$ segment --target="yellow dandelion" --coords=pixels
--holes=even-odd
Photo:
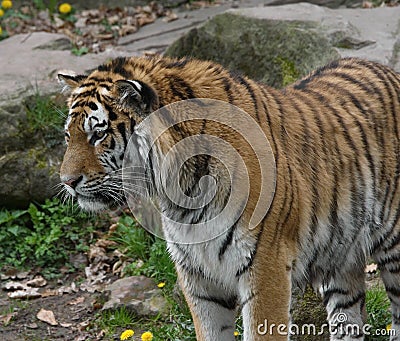
[[[236,330],[235,329],[234,334],[235,338],[237,336],[239,336],[239,332]]]
[[[1,7],[4,9],[8,9],[12,7],[12,1],[8,0],[3,0],[1,3]]]
[[[72,8],[72,6],[68,3],[62,3],[59,7],[59,12],[62,14],[67,14],[71,12]]]
[[[389,324],[386,326],[386,330],[389,331],[392,329],[392,326],[393,325]]]
[[[3,11],[0,7],[0,16],[1,18],[4,14],[4,9]]]
[[[162,282],[158,283],[157,287],[158,285],[158,288],[163,288],[164,287],[166,283],[165,282]]]
[[[144,332],[141,336],[141,340],[144,341],[151,341],[153,338],[153,334],[151,332],[148,331]]]
[[[134,335],[134,331],[129,329],[130,330],[124,330],[126,331],[122,332],[120,336],[120,340],[127,340],[127,339],[132,337]]]

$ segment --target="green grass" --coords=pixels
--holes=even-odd
[[[56,273],[56,269],[62,265],[69,265],[68,261],[70,253],[79,252],[83,252],[88,250],[88,243],[94,230],[94,219],[79,211],[72,215],[71,208],[60,204],[59,200],[54,199],[52,200],[47,200],[44,204],[40,205],[31,204],[28,209],[11,211],[4,209],[0,211],[0,269],[5,267],[28,268],[33,266],[43,268],[43,274],[49,277]]]
[[[175,268],[167,253],[165,241],[159,238],[154,237],[145,230],[139,226],[133,218],[129,216],[123,216],[120,220],[116,229],[113,233],[110,239],[118,243],[118,249],[126,256],[132,260],[131,264],[125,268],[124,275],[142,275],[153,278],[159,282],[166,282],[167,287],[171,289],[176,281],[176,275]]]
[[[26,101],[27,117],[28,125],[32,132],[47,132],[50,130],[62,130],[64,121],[68,111],[66,104],[61,106],[57,104],[54,97],[48,96],[42,96],[38,91],[34,96],[27,99]]]
[[[366,291],[366,307],[368,315],[367,323],[372,326],[370,331],[371,335],[365,337],[367,341],[380,341],[387,340],[390,338],[387,336],[379,336],[374,334],[377,329],[381,330],[385,330],[391,321],[390,306],[390,302],[388,298],[384,288],[381,286],[376,286]]]

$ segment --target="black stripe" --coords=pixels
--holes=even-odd
[[[277,144],[274,137],[271,119],[267,104],[268,102],[268,96],[266,90],[263,86],[260,86],[260,89],[264,97],[262,101],[263,107],[271,137],[273,146],[274,157],[276,166],[276,168],[279,162],[279,154]]]
[[[256,242],[251,252],[249,257],[246,257],[247,261],[248,260],[247,264],[241,266],[236,273],[235,277],[239,277],[241,276],[249,270],[253,263],[258,250],[260,239],[265,227],[265,223],[266,219],[265,217],[262,223],[260,231],[257,233],[256,238]]]
[[[238,225],[237,221],[232,227],[230,227],[229,231],[219,250],[218,257],[220,261],[221,261],[226,251],[231,244],[233,240],[233,236],[238,226]]]
[[[112,135],[110,142],[109,148],[110,150],[114,150],[114,149],[116,145],[115,139]]]
[[[180,59],[180,60],[167,63],[161,64],[166,68],[182,68],[191,60],[188,58],[183,58],[185,59]]]
[[[100,161],[107,166],[113,170],[117,170],[115,168],[108,158],[108,155],[104,155],[104,154],[100,156]]]
[[[237,305],[237,302],[236,297],[232,296],[227,298],[227,299],[219,297],[212,296],[198,295],[192,295],[195,297],[199,299],[208,301],[216,304],[228,310],[235,310]]]
[[[294,197],[293,186],[293,176],[287,156],[285,159],[286,163],[285,166],[289,176],[289,182],[288,186],[285,181],[285,195],[283,204],[280,209],[278,217],[281,217],[286,208],[285,218],[282,219],[279,225],[275,228],[274,233],[273,242],[278,250],[281,245],[276,241],[279,241],[282,234],[282,227],[286,224],[290,217],[292,213],[291,211],[292,209]],[[271,94],[279,109],[278,109],[280,121],[280,135],[284,145],[286,144],[287,140],[287,133],[285,127],[285,116],[283,108],[283,104],[279,97],[275,93],[271,93]],[[289,208],[286,209],[288,199],[290,199]]]
[[[188,83],[181,78],[176,76],[170,76],[169,78],[169,82],[171,89],[173,95],[178,98],[183,100],[185,99],[189,99],[196,98],[192,88],[190,87]]]
[[[336,60],[318,69],[305,78],[296,83],[293,87],[297,90],[302,90],[306,89],[308,84],[315,79],[324,76],[324,74],[328,72],[333,69],[336,69],[339,65],[340,60]]]
[[[224,85],[224,89],[226,93],[228,98],[228,102],[231,104],[235,103],[234,102],[234,98],[232,93],[231,88],[230,80],[228,78],[224,77],[223,79],[222,77],[222,81]]]
[[[239,306],[239,310],[242,310],[244,306],[250,302],[255,298],[255,294],[253,292],[252,294],[241,302],[240,302]]]
[[[347,295],[350,293],[346,290],[341,288],[331,288],[323,292],[323,304],[326,306],[329,302],[333,295]]]
[[[390,263],[396,262],[400,262],[400,253],[396,253],[398,254],[387,255],[383,256],[385,257],[378,260],[378,264],[380,267],[384,267],[386,265]]]
[[[387,252],[400,243],[400,232],[398,231],[396,231],[397,235],[387,244],[384,245],[384,251]],[[396,229],[397,225],[397,220],[395,225],[394,223],[391,230],[392,230],[390,234]],[[389,238],[390,240],[390,236],[386,236],[387,241]]]
[[[376,63],[374,70],[379,73],[380,77],[386,81],[385,84],[390,89],[390,93],[391,111],[393,122],[394,123],[390,125],[394,128],[395,135],[397,139],[397,142],[395,146],[395,155],[400,155],[400,149],[399,142],[400,138],[398,128],[398,122],[397,115],[395,107],[395,99],[398,95],[395,89],[393,89],[394,83],[395,81],[400,82],[396,76],[395,80],[391,79],[390,81],[385,78],[392,74],[387,71],[386,67],[381,74],[377,69],[381,69],[384,67]],[[398,177],[400,174],[400,164],[398,161],[396,164],[395,176],[394,187],[391,192],[392,194],[390,198],[388,214],[389,215],[392,210],[392,206],[394,199],[394,197],[397,192],[398,184],[399,184]],[[385,193],[385,198],[383,203],[382,211],[380,217],[382,222],[388,219],[388,216],[384,217],[384,213],[386,206],[387,208],[388,193]]]
[[[116,159],[114,155],[112,155],[110,159],[110,160],[114,165],[115,163],[115,167],[118,168],[117,160]]]
[[[98,84],[98,86],[106,89],[107,91],[111,91],[112,89],[110,85],[103,82],[102,82]]]
[[[251,97],[253,101],[254,108],[256,119],[259,123],[260,121],[259,114],[259,110],[256,96],[254,90],[251,85],[245,78],[240,75],[231,73],[231,77],[233,74],[233,79],[243,85],[244,85]]]
[[[117,129],[121,135],[123,139],[124,145],[125,146],[127,145],[127,141],[126,130],[125,123],[123,122],[117,124]]]
[[[391,294],[397,297],[400,296],[400,287],[394,287],[389,286],[385,287],[386,291]]]
[[[131,77],[131,73],[126,70],[125,67],[127,64],[127,58],[125,57],[119,57],[115,59],[114,59],[111,64],[111,71],[120,75],[126,79],[130,79]]]
[[[112,84],[115,81],[110,77],[102,77],[90,76],[90,78],[89,79],[99,83],[102,82],[107,82]]]
[[[109,116],[109,120],[113,121],[117,119],[118,118],[117,114],[113,111],[112,107],[106,103],[103,103],[104,106],[107,111]]]
[[[230,329],[235,329],[235,326],[231,325],[225,325],[221,327],[220,330],[222,332],[223,332]]]
[[[71,106],[71,110],[75,109],[75,108],[84,106],[85,105],[85,101],[86,100],[82,99],[77,101]]]
[[[375,193],[376,172],[375,167],[372,156],[368,140],[367,135],[362,125],[358,119],[353,116],[351,111],[347,110],[348,114],[353,117],[353,121],[357,126],[359,130],[364,146],[365,156],[369,164],[369,167],[371,171],[374,182],[373,192]],[[366,115],[366,111],[359,101],[351,92],[344,88],[338,86],[337,84],[329,82],[322,82],[329,88],[336,88],[340,93],[348,96],[351,100],[350,102],[354,104],[360,112],[362,112],[365,117]]]
[[[92,80],[94,79],[89,79],[93,81],[89,81],[85,82],[78,87],[81,88],[94,86],[97,84]]]
[[[360,293],[346,301],[345,302],[337,303],[333,311],[335,311],[343,309],[343,310],[351,308],[353,306],[366,296],[364,292],[360,292]]]

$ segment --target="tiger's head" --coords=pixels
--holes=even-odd
[[[122,166],[126,147],[136,125],[149,113],[158,108],[158,97],[154,89],[142,80],[135,79],[134,75],[121,68],[121,64],[126,62],[125,58],[119,58],[109,63],[103,65],[88,75],[78,75],[59,73],[58,78],[63,87],[70,89],[71,93],[68,101],[69,111],[65,126],[65,138],[67,149],[60,170],[60,178],[68,194],[75,198],[82,209],[89,211],[100,211],[116,204],[120,205],[124,203],[124,198],[122,182]]]

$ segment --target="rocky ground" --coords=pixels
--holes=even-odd
[[[123,308],[138,319],[145,317],[168,316],[169,306],[164,296],[162,287],[152,279],[141,276],[131,276],[120,278],[124,267],[129,263],[123,253],[114,248],[116,243],[106,238],[101,238],[91,245],[87,253],[74,254],[70,260],[73,269],[63,266],[56,271],[58,279],[45,279],[41,274],[43,269],[36,268],[26,271],[18,271],[12,267],[3,268],[0,278],[0,337],[1,341],[24,340],[66,340],[70,341],[93,340],[116,340],[124,329],[120,320],[115,322],[117,328],[112,335],[104,329],[104,324],[102,315],[119,308]],[[140,335],[140,330],[136,329],[136,334]]]

